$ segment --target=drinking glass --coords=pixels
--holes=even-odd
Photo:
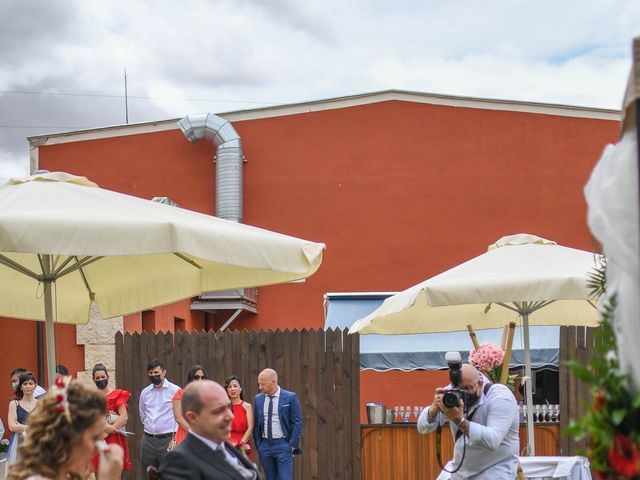
[[[545,422],[545,423],[550,421],[550,411],[549,409],[550,405],[548,404],[543,404],[541,407],[541,422]]]
[[[534,406],[534,422],[536,422],[540,423],[542,420],[541,421],[542,406],[538,404],[537,404],[535,405]]]
[[[403,421],[405,422],[409,422],[409,419],[411,415],[411,406],[406,406],[405,409],[404,417]]]
[[[414,406],[413,408],[413,412],[415,419],[416,423],[420,414],[420,407],[418,406]]]

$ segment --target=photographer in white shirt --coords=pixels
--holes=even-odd
[[[447,470],[458,470],[451,474],[451,479],[496,480],[512,480],[516,478],[519,446],[519,418],[516,400],[511,391],[503,384],[491,384],[476,368],[469,364],[462,364],[460,388],[466,391],[467,405],[466,415],[462,398],[457,407],[447,408],[443,403],[443,396],[451,386],[436,389],[432,405],[425,409],[418,419],[417,428],[420,433],[430,433],[448,420],[455,443],[452,467]]]

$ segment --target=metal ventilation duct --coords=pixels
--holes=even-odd
[[[192,144],[202,139],[213,142],[217,147],[215,156],[216,164],[215,197],[216,202],[215,206],[216,216],[238,222],[242,222],[243,210],[243,182],[242,178],[243,154],[240,136],[229,122],[211,113],[187,115],[179,121],[178,125],[183,133]]]

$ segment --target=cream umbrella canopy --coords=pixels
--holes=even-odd
[[[388,298],[378,309],[353,324],[349,331],[364,334],[400,334],[446,332],[466,330],[466,325],[472,324],[475,329],[498,328],[514,320],[514,311],[522,321],[524,342],[525,374],[531,379],[529,324],[548,325],[596,326],[598,322],[597,311],[591,300],[587,285],[588,274],[597,265],[597,254],[558,245],[552,241],[528,234],[505,236],[489,247],[489,251],[393,296]],[[531,387],[526,384],[528,439],[529,454],[534,455],[532,396]]]
[[[60,172],[52,172],[11,180],[0,188],[0,285],[0,316],[45,321],[49,380],[55,377],[54,322],[81,324],[87,323],[91,304],[95,302],[104,318],[127,314],[197,295],[204,291],[268,285],[303,279],[313,274],[321,264],[324,245],[103,189],[87,179]]]

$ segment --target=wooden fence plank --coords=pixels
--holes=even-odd
[[[307,437],[306,448],[303,454],[306,458],[305,463],[306,467],[303,466],[303,479],[317,480],[319,477],[319,433],[318,424],[319,420],[318,407],[318,376],[316,368],[318,355],[317,352],[319,331],[314,330],[310,330],[306,332],[305,351],[303,369],[303,374],[306,380],[306,387],[307,393],[305,403],[302,407],[305,420],[305,436]]]
[[[325,382],[325,343],[327,331],[318,331],[316,338],[316,368],[315,370],[316,378],[318,431],[317,435],[318,463],[318,479],[323,480],[328,479],[328,458],[326,452],[326,446],[329,442],[331,433],[327,431],[327,416],[333,413],[327,408],[325,394],[326,387]]]
[[[351,384],[350,388],[352,397],[350,406],[352,427],[351,437],[353,470],[353,480],[360,480],[362,477],[361,464],[362,459],[360,425],[360,365],[359,334],[349,335],[351,346],[351,361],[349,370],[351,375]]]
[[[207,356],[207,362],[205,366],[207,369],[207,374],[209,378],[213,378],[214,374],[215,364],[217,360],[218,356],[218,351],[220,347],[219,342],[218,334],[212,330],[210,330],[206,333],[208,349]]]
[[[323,408],[325,412],[326,432],[326,442],[320,444],[320,448],[325,451],[325,462],[320,463],[327,471],[326,478],[331,479],[335,478],[333,468],[336,462],[336,457],[337,451],[333,448],[329,448],[329,444],[335,442],[336,413],[337,407],[335,400],[334,352],[335,348],[335,331],[329,328],[325,333],[325,342],[323,378],[324,387]]]
[[[346,464],[345,454],[349,446],[345,438],[345,433],[344,420],[345,416],[344,407],[348,403],[344,403],[344,376],[342,368],[342,355],[343,351],[342,344],[342,332],[336,328],[334,336],[333,361],[333,376],[335,415],[334,414],[335,424],[335,434],[334,438],[335,446],[335,466],[333,478],[342,478],[347,469]]]

